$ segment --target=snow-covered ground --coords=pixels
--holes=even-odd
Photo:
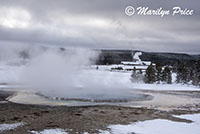
[[[160,119],[150,120],[142,122],[132,123],[128,125],[112,125],[108,126],[108,130],[102,131],[104,130],[99,130],[100,134],[130,134],[134,133],[141,134],[199,134],[200,130],[200,114],[189,114],[185,115],[175,116],[176,117],[185,119],[193,121],[192,123],[178,122],[176,122],[168,120]],[[56,128],[58,129],[46,129],[42,131],[38,132],[39,131],[29,131],[30,133],[35,134],[68,134],[67,131],[69,130],[65,129],[67,130]],[[14,124],[0,124],[0,132],[2,132],[8,130],[12,130],[23,125],[22,123],[18,123]],[[83,133],[86,134],[90,134],[87,132]]]
[[[133,88],[140,90],[162,90],[160,91],[164,90],[177,91],[200,91],[200,88],[192,85],[186,85],[174,83],[172,84],[153,84],[137,83],[133,83]]]
[[[200,91],[200,88],[196,86],[191,85],[187,85],[179,84],[175,83],[176,78],[176,74],[173,73],[172,76],[172,84],[146,84],[142,82],[136,83],[132,83],[130,79],[131,79],[131,74],[133,73],[129,71],[124,72],[118,71],[109,71],[108,66],[101,66],[103,67],[98,67],[100,68],[99,70],[95,70],[94,68],[89,70],[85,70],[84,73],[88,75],[88,77],[92,77],[98,81],[102,81],[102,80],[109,84],[115,84],[124,85],[124,87],[137,89],[140,90],[168,90],[185,91]],[[101,69],[102,68],[104,69]]]
[[[129,71],[121,72],[123,71],[111,71],[109,70],[113,67],[122,66],[124,65],[110,65],[106,66],[101,65],[103,66],[98,66],[99,68],[100,69],[96,70],[96,66],[91,66],[84,69],[86,70],[82,72],[82,76],[80,77],[84,77],[85,74],[87,79],[88,78],[90,77],[92,78],[88,80],[102,81],[102,80],[107,83],[105,84],[117,85],[115,84],[124,85],[124,87],[127,87],[132,88],[140,90],[181,90],[179,91],[191,90],[200,91],[200,88],[190,85],[177,84],[174,82],[175,80],[176,75],[174,73],[172,78],[173,80],[173,84],[151,84],[137,83],[133,83],[130,81],[131,77],[131,72]],[[16,86],[12,84],[19,83],[20,83],[22,73],[25,67],[26,66],[20,65],[11,65],[3,63],[0,63],[0,83],[7,83],[10,85],[0,85],[0,88],[12,87],[16,87]]]
[[[101,131],[102,134],[129,134],[133,132],[135,133],[146,134],[198,134],[200,131],[200,114],[195,114],[193,115],[187,115],[175,116],[177,117],[187,119],[194,121],[193,123],[189,123],[175,122],[167,120],[159,119],[146,121],[142,122],[134,123],[127,125],[112,125],[108,126],[109,131]],[[87,80],[93,80],[94,84],[103,82],[107,86],[112,87],[116,87],[122,86],[126,88],[131,88],[141,90],[178,90],[183,91],[187,90],[194,91],[200,91],[200,88],[190,85],[189,87],[188,85],[176,84],[174,83],[170,85],[166,84],[152,84],[136,83],[132,83],[130,80],[131,76],[131,72],[109,71],[110,66],[100,66],[98,70],[95,69],[95,67],[88,68],[83,71],[82,74],[87,76],[82,78],[92,77]],[[0,83],[18,83],[20,80],[20,76],[25,66],[16,66],[0,63]],[[47,129],[40,132],[32,131],[33,134],[68,134],[62,129],[53,129],[47,130]],[[0,124],[0,132],[8,130],[14,129],[23,125],[22,123],[17,123],[15,124]],[[0,88],[10,87],[12,85],[1,85]]]
[[[93,65],[89,67],[92,69],[96,69],[98,66],[98,70],[105,71],[110,71],[114,68],[118,68],[121,67],[124,69],[122,70],[118,70],[118,72],[131,72],[126,70],[131,69],[133,69],[135,67],[137,69],[146,70],[148,66],[144,65],[137,65],[137,62],[135,66],[133,65],[129,66],[131,65],[116,64],[110,65]],[[127,62],[126,64],[128,64]]]
[[[23,123],[15,123],[11,124],[0,124],[0,133],[4,132],[2,131],[12,130],[16,129],[18,127],[23,126]]]
[[[175,116],[177,117],[186,119],[194,121],[191,123],[176,122],[167,120],[160,119],[152,120],[141,122],[134,123],[127,125],[112,125],[108,126],[109,131],[101,131],[101,134],[130,134],[134,133],[139,134],[199,134],[200,130],[200,114],[195,114],[191,115],[187,115]]]
[[[30,131],[30,133],[35,134],[68,134],[68,133],[64,131],[66,130],[60,129],[46,129],[44,130],[39,132],[35,131]]]

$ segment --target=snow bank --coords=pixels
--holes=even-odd
[[[35,134],[68,134],[68,133],[64,131],[66,130],[60,129],[46,129],[44,130],[39,132],[35,131],[29,131],[30,133]],[[83,132],[85,133],[81,133],[84,134],[90,134],[87,132]],[[66,129],[70,131],[72,130],[70,129]],[[78,134],[78,132],[76,133]]]
[[[18,127],[23,126],[23,123],[16,123],[12,124],[0,124],[0,132],[1,132],[9,130],[13,130],[17,128]]]
[[[35,134],[68,134],[68,133],[64,131],[66,130],[61,129],[46,129],[40,132],[34,131],[30,131],[30,133]]]
[[[133,86],[131,86],[135,89],[142,90],[164,90],[179,91],[200,91],[200,88],[192,85],[187,85],[179,84],[173,83],[175,84],[153,84],[137,83],[133,83]]]
[[[191,120],[195,123],[199,125],[200,128],[200,114],[184,114],[186,115],[182,115],[176,116],[174,114],[174,117],[181,118],[189,120]]]
[[[100,130],[101,134],[129,134],[133,133],[142,134],[198,134],[200,131],[200,114],[195,114],[193,115],[182,115],[177,117],[179,117],[188,119],[194,121],[193,123],[174,122],[172,121],[160,119],[152,120],[141,122],[131,124],[127,125],[112,125],[108,127],[111,130],[109,131],[101,131]]]

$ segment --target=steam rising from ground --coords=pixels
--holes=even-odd
[[[0,58],[1,64],[5,64],[9,63],[8,68],[11,64],[15,70],[16,69],[15,77],[19,77],[16,82],[21,84],[26,85],[35,92],[40,92],[44,94],[49,96],[53,96],[71,98],[112,98],[112,97],[116,98],[125,96],[129,96],[130,83],[130,74],[124,73],[119,73],[107,71],[97,70],[91,67],[92,63],[94,65],[97,58],[98,58],[99,52],[95,50],[76,48],[77,49],[65,48],[53,47],[51,48],[42,46],[26,45],[0,45]]]
[[[27,66],[24,72],[23,71],[22,79],[24,83],[32,87],[36,91],[41,92],[46,95],[51,96],[63,97],[70,98],[99,98],[107,96],[113,97],[117,98],[117,96],[123,96],[122,93],[128,95],[128,89],[127,80],[125,80],[116,74],[112,72],[104,71],[100,71],[90,68],[90,65],[93,64],[98,56],[98,52],[96,51],[85,49],[72,49],[64,51],[62,50],[58,50],[50,49],[37,56],[33,58]],[[125,78],[129,80],[129,77]]]
[[[20,44],[16,43],[16,45],[7,44],[6,41],[4,44],[0,44],[0,62],[7,62],[11,61],[11,62],[15,61],[19,61],[18,62],[23,60],[25,59],[22,59],[26,57],[23,57],[23,54],[27,54],[28,57],[27,58],[32,58],[38,55],[38,54],[43,52],[45,48],[43,47],[36,46],[34,45]]]

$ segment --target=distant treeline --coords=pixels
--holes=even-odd
[[[200,59],[200,55],[191,55],[187,54],[171,53],[164,53],[146,52],[142,52],[141,50],[142,54],[140,57],[142,61],[150,61],[157,64],[161,64],[162,66],[167,65],[173,65],[178,62],[181,61],[185,61],[193,63],[194,62],[199,59]],[[100,65],[115,64],[120,64],[122,60],[123,61],[132,61],[133,59],[133,55],[135,52],[139,52],[136,50],[101,50],[101,52],[98,59],[97,60],[96,64]]]
[[[158,63],[154,65],[155,64],[152,64],[149,66],[144,74],[140,71],[139,71],[134,68],[133,70],[132,77],[132,81],[138,82],[139,81],[143,81],[143,82],[152,84],[153,83],[158,83],[156,84],[163,83],[172,84],[172,73],[174,73],[177,75],[176,78],[176,83],[189,84],[195,85],[196,86],[200,86],[200,58],[199,60],[193,61],[187,61],[189,60],[183,61],[184,60],[180,61],[180,60],[174,63],[172,67],[172,65],[166,65],[162,66],[162,65]]]

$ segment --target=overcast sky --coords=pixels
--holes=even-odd
[[[110,49],[134,49],[146,51],[178,52],[196,53],[200,53],[200,0],[0,0],[0,45],[7,44],[17,45],[18,44],[45,45],[57,45],[71,47],[105,48]],[[156,9],[160,7],[171,10],[175,6],[179,6],[183,8],[194,9],[194,15],[190,16],[166,16],[162,18],[159,16],[138,16],[140,15],[127,16],[124,11],[127,6],[130,5],[134,7],[143,6],[148,6],[149,8]]]

